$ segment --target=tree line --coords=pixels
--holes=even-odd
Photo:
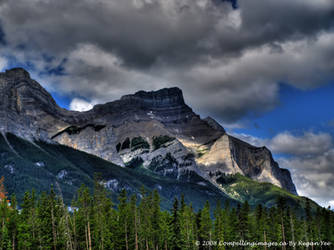
[[[207,201],[200,210],[196,211],[186,203],[183,195],[179,200],[175,198],[173,206],[170,210],[162,210],[160,205],[161,201],[157,191],[148,192],[143,187],[140,194],[129,196],[124,189],[119,195],[117,204],[113,203],[104,187],[97,182],[92,193],[87,187],[83,186],[79,189],[70,210],[54,190],[37,196],[34,191],[26,193],[19,209],[14,195],[8,201],[3,186],[0,182],[0,249],[88,249],[118,249],[135,250],[144,249],[148,250],[171,249],[251,249],[247,246],[230,246],[219,243],[228,242],[302,242],[334,242],[334,214],[328,209],[322,208],[312,211],[310,203],[306,202],[305,211],[301,214],[287,205],[284,199],[279,199],[275,207],[267,208],[260,205],[252,209],[247,202],[231,208],[228,203],[224,204],[217,203],[216,208],[211,208]],[[266,245],[252,247],[252,249],[267,249]],[[293,249],[304,249],[304,247],[296,245]],[[288,246],[280,246],[275,249],[286,249]]]

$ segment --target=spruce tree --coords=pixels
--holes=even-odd
[[[138,250],[139,248],[139,222],[137,204],[137,197],[134,193],[134,195],[132,195],[130,199],[129,216],[128,215],[130,223],[129,225],[130,229],[129,239],[129,243],[130,249],[133,249]]]
[[[214,234],[213,240],[217,242],[217,243],[222,242],[224,242],[224,233],[225,235],[224,228],[224,210],[222,209],[220,201],[218,201],[214,212],[214,218],[215,216],[214,225],[214,231],[213,236]],[[226,249],[222,246],[218,246],[218,249]]]
[[[124,249],[128,250],[129,248],[129,229],[127,217],[128,213],[127,198],[126,190],[124,189],[123,189],[120,194],[118,198],[119,203],[118,206],[118,216],[119,214],[118,221],[118,229],[117,227],[118,233],[118,239],[115,245],[116,249]]]
[[[19,238],[18,248],[23,249],[37,249],[39,244],[38,245],[37,232],[37,226],[36,205],[35,194],[33,190],[31,194],[27,192],[25,194],[23,199],[23,203],[21,204],[22,210],[21,208],[21,213],[19,221],[18,232],[18,240]]]
[[[96,248],[101,249],[108,249],[113,248],[113,243],[112,245],[111,239],[112,235],[110,229],[111,229],[109,220],[111,219],[112,202],[107,196],[106,189],[100,183],[100,177],[96,175],[95,179],[94,186],[93,208],[92,207],[93,220],[94,230],[92,235],[93,239],[93,244]]]
[[[91,219],[92,198],[90,194],[89,189],[85,186],[83,185],[79,188],[76,201],[74,203],[74,207],[78,208],[74,210],[74,216],[76,228],[76,236],[78,244],[78,248],[91,250],[92,248],[92,236],[91,223],[90,219]]]
[[[208,201],[206,201],[206,202],[202,210],[201,209],[200,220],[200,224],[199,231],[200,237],[202,240],[203,241],[211,241],[212,239],[212,223],[210,213],[210,205]]]
[[[240,209],[240,211],[238,217],[238,227],[239,235],[240,239],[245,241],[249,239],[249,215],[250,209],[249,205],[247,201],[246,200]]]
[[[159,239],[160,229],[160,212],[161,214],[160,207],[160,197],[156,189],[153,193],[152,204],[152,223],[152,233],[153,243],[154,249],[160,248],[158,247],[161,246],[161,243]]]
[[[179,208],[179,203],[177,198],[176,197],[173,204],[172,213],[172,219],[171,223],[172,229],[172,248],[176,250],[182,249],[181,248],[181,244],[180,231],[180,227]]]

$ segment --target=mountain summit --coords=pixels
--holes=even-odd
[[[28,72],[20,68],[16,68],[0,74],[0,129],[3,136],[10,133],[29,141],[42,141],[50,143],[57,143],[92,154],[123,167],[141,166],[159,175],[180,180],[189,180],[194,174],[200,176],[218,188],[223,191],[224,176],[231,174],[240,174],[260,182],[269,182],[296,195],[296,190],[288,170],[280,168],[274,160],[270,151],[264,147],[256,147],[231,136],[212,118],[202,119],[185,103],[182,92],[179,88],[167,88],[156,91],[140,91],[132,95],[123,96],[120,100],[94,106],[91,110],[84,112],[69,111],[59,107],[50,94],[35,81],[31,79]]]

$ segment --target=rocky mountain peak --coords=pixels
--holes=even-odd
[[[139,91],[132,95],[126,95],[121,98],[122,101],[137,102],[143,104],[146,106],[159,108],[160,107],[171,107],[180,106],[185,104],[183,96],[182,90],[176,87],[172,87],[174,88],[167,88],[161,89],[157,91]]]
[[[7,70],[3,73],[0,73],[0,77],[4,78],[17,79],[15,80],[22,79],[30,79],[30,74],[25,69],[21,68],[13,68],[9,70]]]
[[[209,116],[203,120],[206,121],[209,125],[209,126],[215,130],[219,131],[223,133],[225,133],[225,129],[215,120],[212,117]]]
[[[213,184],[220,188],[219,180],[221,173],[230,174],[239,173],[261,182],[270,182],[291,192],[296,193],[291,177],[288,171],[279,168],[278,164],[274,161],[269,150],[265,148],[257,148],[228,135],[222,126],[212,118],[201,119],[184,101],[182,90],[176,87],[163,89],[155,91],[140,91],[133,94],[124,96],[119,100],[94,106],[92,110],[85,112],[77,112],[61,109],[55,102],[51,95],[37,82],[32,79],[27,71],[21,68],[15,68],[0,74],[0,130],[2,134],[11,133],[31,141],[39,141],[56,142],[97,156],[122,166],[126,166],[134,161],[141,162],[143,166],[163,175],[173,176],[178,179],[187,178],[194,172],[204,177]]]

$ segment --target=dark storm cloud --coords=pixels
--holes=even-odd
[[[183,89],[188,103],[199,112],[212,115],[228,122],[232,122],[251,112],[260,112],[274,107],[278,103],[279,81],[284,81],[302,88],[314,87],[324,83],[333,78],[334,67],[333,30],[333,17],[334,3],[330,0],[315,1],[311,0],[251,0],[236,1],[200,0],[126,0],[122,1],[98,0],[49,1],[1,0],[0,5],[0,17],[7,44],[0,49],[1,57],[13,56],[18,61],[33,63],[34,74],[48,88],[85,97],[95,103],[109,101],[142,88],[147,90],[176,85]],[[52,74],[39,74],[51,71]],[[58,76],[59,68],[62,74]]]
[[[139,67],[147,66],[159,60],[187,62],[195,57],[210,56],[219,57],[223,54],[237,53],[252,46],[258,46],[299,38],[303,36],[313,36],[322,30],[326,30],[332,27],[334,15],[333,5],[324,0],[315,5],[308,0],[304,1],[282,1],[268,0],[240,1],[240,12],[242,24],[239,29],[228,25],[228,19],[223,18],[232,11],[228,4],[214,4],[210,1],[166,1],[164,5],[161,0],[145,1],[91,1],[87,0],[59,1],[18,1],[13,2],[9,1],[3,1],[1,9],[2,19],[6,24],[6,33],[10,33],[12,43],[21,42],[52,53],[61,53],[73,49],[77,43],[89,43],[96,44],[104,50],[115,53],[123,59],[125,63]],[[205,2],[200,6],[199,2]]]
[[[164,4],[160,1],[83,1],[79,0],[69,1],[59,0],[61,1],[33,1],[33,3],[25,1],[18,1],[13,4],[8,1],[2,4],[1,16],[7,25],[6,33],[11,33],[12,43],[19,41],[29,44],[32,48],[46,50],[50,53],[63,53],[72,49],[79,43],[87,43],[96,44],[102,49],[109,52],[115,53],[122,58],[124,63],[138,67],[143,67],[151,65],[161,57],[168,59],[174,58],[181,61],[188,58],[187,53],[191,53],[200,48],[197,43],[212,31],[220,11],[213,5],[208,3],[206,7],[200,7],[188,1],[171,1],[172,4]]]
[[[1,25],[1,21],[0,23],[0,43],[1,45],[5,45],[6,44],[5,41],[5,35],[3,29]]]
[[[243,21],[242,29],[240,33],[242,41],[240,47],[244,46],[245,40],[247,45],[252,44],[256,46],[260,44],[270,44],[290,40],[299,39],[303,37],[315,38],[320,31],[328,30],[332,28],[334,23],[334,3],[330,1],[326,1],[294,0],[296,1],[284,0],[279,1],[273,0],[264,1],[262,0],[255,0],[253,1],[242,1],[240,5],[241,13],[241,17]]]

